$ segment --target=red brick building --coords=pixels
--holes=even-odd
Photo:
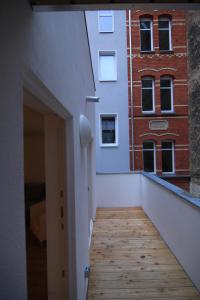
[[[149,172],[155,173],[165,179],[183,188],[188,190],[189,186],[189,169],[188,108],[187,63],[186,20],[186,16],[185,12],[172,10],[136,11],[127,12],[128,69],[129,85],[129,115],[130,149],[130,170],[143,170]]]

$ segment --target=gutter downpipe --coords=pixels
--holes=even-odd
[[[130,64],[130,93],[131,111],[131,124],[132,136],[131,134],[132,141],[131,145],[132,149],[132,165],[131,167],[133,171],[134,169],[134,133],[133,126],[134,128],[133,117],[133,83],[132,78],[133,80],[132,72],[133,68],[132,63],[132,45],[131,28],[131,10],[127,11],[129,12],[129,54],[130,60],[129,58]]]

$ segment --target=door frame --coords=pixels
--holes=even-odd
[[[74,176],[75,172],[74,167],[74,157],[73,118],[71,114],[67,110],[34,73],[29,68],[25,67],[24,68],[22,76],[23,84],[23,91],[26,90],[34,96],[26,101],[22,103],[41,113],[44,115],[46,115],[53,112],[55,114],[59,117],[64,120],[65,124],[65,150],[66,148],[65,157],[66,191],[65,201],[66,203],[66,231],[67,253],[67,267],[69,271],[67,274],[67,285],[68,289],[67,293],[68,299],[77,299],[77,295],[76,264],[76,233],[75,210],[75,180]]]

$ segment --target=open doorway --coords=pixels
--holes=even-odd
[[[44,119],[43,115],[36,111],[35,111],[28,107],[24,106],[24,169],[25,191],[25,203],[26,225],[26,240],[27,258],[28,298],[29,300],[36,299],[47,299],[47,260],[46,237],[46,222],[45,218],[46,214],[45,187],[45,170],[44,127]]]
[[[26,227],[27,270],[28,300],[35,300],[56,299],[60,300],[67,299],[68,288],[67,247],[67,218],[66,165],[66,125],[65,120],[61,118],[50,109],[42,104],[28,91],[24,91],[24,167],[25,201]]]

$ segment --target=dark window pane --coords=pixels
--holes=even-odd
[[[143,149],[154,149],[154,143],[150,141],[147,141],[143,143]]]
[[[169,79],[161,79],[160,84],[161,87],[171,87],[171,80]]]
[[[154,154],[153,150],[151,151],[143,150],[143,159],[144,167],[144,171],[149,172],[154,172]]]
[[[165,111],[171,111],[172,107],[171,106],[171,90],[169,89],[161,89],[161,110],[163,111],[167,110]]]
[[[162,141],[162,149],[172,149],[172,142],[168,141],[164,141],[163,143]]]
[[[151,21],[142,21],[141,19],[140,24],[140,29],[150,29],[151,25]]]
[[[160,50],[170,50],[169,35],[169,31],[167,30],[160,30],[159,33],[159,46]]]
[[[109,130],[104,130],[102,133],[102,143],[105,144],[110,143],[108,144],[112,143],[115,143],[115,132],[116,131],[112,130],[107,131]]]
[[[151,51],[151,32],[150,30],[142,31],[143,30],[140,31],[141,37],[141,51]]]
[[[147,88],[149,87],[152,88],[152,83],[153,83],[151,79],[143,79],[142,82],[142,87],[144,88],[148,87]]]
[[[116,142],[115,137],[115,117],[103,117],[102,120],[102,143],[105,144],[110,143],[114,143]]]
[[[169,21],[160,21],[158,22],[159,26],[159,30],[160,28],[164,29],[168,29],[169,27]]]
[[[165,172],[173,172],[173,163],[172,154],[172,150],[163,150],[162,153],[162,171]]]
[[[153,98],[152,89],[142,89],[142,110],[145,111],[152,111],[153,109]]]

